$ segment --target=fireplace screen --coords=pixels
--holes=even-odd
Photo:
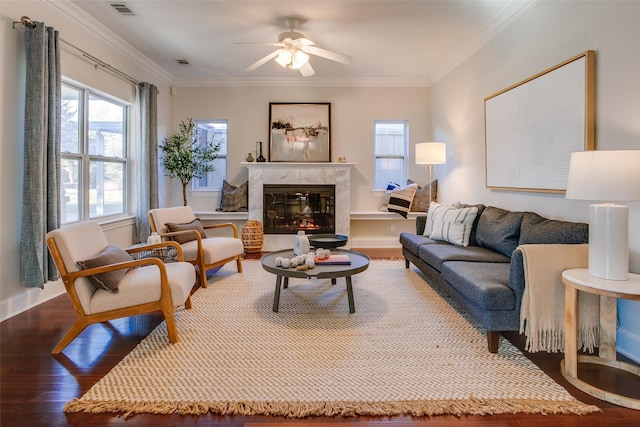
[[[335,211],[334,207],[335,193],[335,185],[263,185],[263,222],[265,234],[295,234],[300,230],[304,230],[306,234],[321,234],[326,233],[331,234],[335,233]]]

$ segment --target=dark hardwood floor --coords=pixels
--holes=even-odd
[[[640,411],[622,408],[590,397],[569,385],[560,374],[559,365],[563,354],[526,354],[535,363],[579,400],[600,407],[602,412],[581,416],[555,415],[513,415],[417,418],[409,417],[377,418],[372,417],[288,419],[277,417],[220,416],[210,414],[202,416],[158,415],[144,414],[125,419],[115,414],[64,414],[62,409],[66,402],[82,395],[112,368],[162,321],[160,314],[142,315],[90,326],[58,356],[49,355],[51,350],[73,322],[75,316],[67,297],[64,295],[0,323],[0,426],[90,426],[123,425],[148,426],[232,426],[271,427],[311,424],[316,427],[328,427],[346,423],[354,423],[360,426],[382,425],[386,427],[451,426],[511,426],[515,427],[572,426],[640,426]],[[614,372],[605,367],[587,366],[580,369],[580,376],[612,391],[640,398],[640,380],[627,374]],[[524,342],[517,333],[506,333],[506,337],[522,350]]]

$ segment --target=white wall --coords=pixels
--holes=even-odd
[[[263,141],[264,156],[268,158],[269,127],[269,102],[331,102],[331,161],[337,161],[338,155],[358,164],[351,170],[351,205],[353,211],[374,211],[379,209],[381,201],[379,197],[372,197],[374,160],[373,153],[374,120],[393,119],[409,121],[410,144],[427,141],[430,133],[428,124],[429,108],[428,89],[423,87],[302,87],[271,86],[267,87],[176,87],[176,95],[171,97],[171,122],[176,130],[180,121],[190,117],[197,119],[228,119],[229,131],[228,181],[236,186],[247,180],[247,169],[240,165],[249,151],[255,151],[255,141]],[[197,202],[193,209],[214,211],[218,202],[213,196],[203,197],[191,196],[190,200]],[[174,179],[166,198],[161,204],[172,205],[181,205],[181,186]],[[409,177],[422,184],[427,182],[424,168],[414,164],[412,149]]]
[[[439,168],[442,199],[449,201],[479,202],[514,210],[532,210],[549,217],[577,221],[588,222],[588,202],[569,200],[560,195],[520,192],[497,191],[485,189],[484,142],[484,98],[587,50],[596,50],[596,149],[640,149],[640,56],[637,51],[640,44],[640,28],[637,24],[637,18],[640,14],[640,2],[575,2],[543,1],[523,16],[455,70],[431,87],[431,122],[435,139],[449,143],[447,164]],[[640,324],[638,315],[640,302],[620,301],[619,306],[620,328],[618,334],[618,350],[640,362]],[[630,203],[630,270],[640,274],[640,203]]]
[[[152,72],[102,40],[94,32],[75,25],[66,15],[40,1],[9,1],[1,0],[0,5],[0,84],[0,183],[1,187],[0,234],[0,321],[60,294],[64,289],[61,282],[47,283],[44,290],[21,288],[19,281],[19,256],[22,192],[22,181],[25,74],[24,31],[20,24],[13,30],[12,21],[19,21],[24,14],[35,21],[42,21],[58,30],[61,38],[141,81],[149,81],[159,86],[158,114],[159,130],[163,136],[169,121],[169,85]],[[134,87],[128,82],[92,65],[84,60],[72,49],[62,43],[61,68],[64,76],[119,98],[128,103],[134,103]],[[115,244],[130,245],[135,224],[129,219],[103,225],[108,239]]]

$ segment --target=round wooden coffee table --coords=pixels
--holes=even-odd
[[[332,284],[336,284],[336,278],[345,277],[349,306],[349,313],[355,313],[355,307],[351,276],[366,270],[368,268],[370,259],[367,255],[356,251],[346,250],[333,250],[332,254],[338,255],[341,254],[348,255],[351,265],[317,265],[313,268],[302,271],[291,268],[286,269],[275,265],[276,257],[293,258],[295,255],[292,250],[284,250],[266,254],[261,259],[262,268],[267,271],[276,275],[276,282],[273,306],[273,311],[278,312],[280,293],[282,287],[287,288],[289,278],[300,278],[307,279],[311,278],[324,279],[329,278],[332,280]],[[284,277],[284,287],[282,284]]]

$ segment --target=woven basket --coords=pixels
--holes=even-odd
[[[246,252],[251,253],[260,252],[263,245],[263,227],[260,221],[254,220],[249,220],[243,225],[241,233],[241,238]]]

